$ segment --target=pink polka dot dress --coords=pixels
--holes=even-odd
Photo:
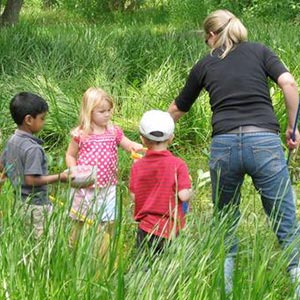
[[[97,167],[97,187],[104,187],[118,184],[117,183],[117,166],[118,154],[117,149],[124,135],[122,129],[117,126],[111,126],[102,134],[98,134],[80,135],[73,138],[75,142],[79,144],[79,150],[78,154],[77,165],[88,165]]]

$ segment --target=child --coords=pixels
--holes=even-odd
[[[113,99],[103,90],[96,87],[91,87],[84,93],[80,113],[79,125],[71,132],[72,138],[66,154],[66,162],[68,167],[72,167],[78,165],[84,165],[95,166],[97,169],[97,179],[95,184],[87,188],[81,188],[74,190],[73,201],[70,216],[75,222],[70,240],[71,246],[74,246],[74,242],[76,243],[84,223],[88,221],[97,221],[111,225],[115,218],[116,202],[117,166],[118,155],[117,150],[119,145],[127,151],[138,150],[143,146],[130,140],[124,134],[121,128],[111,123],[113,107]]]
[[[184,161],[176,157],[170,152],[167,149],[173,138],[174,126],[174,122],[169,113],[157,110],[150,110],[143,115],[139,127],[142,141],[147,150],[145,156],[134,163],[131,169],[130,180],[130,185],[129,185],[131,196],[135,204],[134,219],[139,222],[137,234],[137,248],[143,248],[146,246],[156,253],[160,253],[163,249],[165,242],[174,238],[185,225],[185,220],[183,208],[183,202],[190,200],[192,195],[191,184],[188,169]]]
[[[45,152],[42,147],[42,141],[33,135],[37,133],[43,128],[46,115],[48,111],[48,105],[44,99],[37,95],[26,92],[21,92],[13,97],[10,103],[10,112],[12,117],[18,128],[12,136],[8,139],[0,160],[0,173],[4,172],[11,182],[15,191],[16,200],[22,199],[21,213],[25,219],[26,228],[33,229],[34,239],[39,239],[43,233],[47,219],[52,211],[52,206],[49,200],[47,185],[57,182],[67,182],[69,175],[65,173],[49,175],[48,174]]]

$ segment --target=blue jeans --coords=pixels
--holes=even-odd
[[[229,254],[234,256],[237,251],[238,242],[234,232],[240,216],[239,206],[240,202],[240,190],[243,183],[245,174],[250,175],[254,185],[261,195],[262,204],[266,214],[270,217],[273,229],[277,236],[280,245],[284,248],[288,247],[299,235],[297,225],[294,199],[286,161],[279,136],[274,133],[261,132],[257,133],[222,134],[214,136],[212,140],[211,150],[210,167],[212,186],[212,195],[215,206],[219,211],[224,212],[231,207],[233,212],[233,217],[227,240],[230,244]],[[296,244],[290,257],[288,269],[298,266],[299,259]]]

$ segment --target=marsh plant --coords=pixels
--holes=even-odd
[[[48,223],[56,226],[53,235],[47,229],[44,235],[38,243],[29,236],[24,235],[22,221],[15,206],[13,194],[8,184],[1,195],[2,229],[0,242],[1,270],[0,278],[1,286],[1,299],[153,299],[224,299],[223,262],[228,249],[224,248],[224,239],[228,230],[228,219],[214,214],[212,208],[208,206],[200,213],[196,207],[189,213],[186,227],[180,236],[172,242],[163,254],[157,257],[138,255],[135,245],[136,224],[132,220],[130,207],[123,195],[127,195],[125,186],[119,186],[118,209],[119,218],[115,225],[114,232],[105,256],[99,255],[99,246],[106,241],[104,232],[99,232],[97,224],[87,224],[81,234],[76,248],[70,248],[69,241],[71,226],[68,211],[70,205],[65,188],[56,187],[56,196],[58,201],[54,201],[54,213]],[[242,216],[240,226],[243,233],[238,235],[242,246],[237,258],[237,266],[234,276],[234,299],[285,299],[292,294],[292,287],[285,273],[286,257],[289,250],[281,252],[269,230],[267,222],[262,222],[259,208],[249,213],[247,209]],[[250,191],[246,197],[256,197]]]

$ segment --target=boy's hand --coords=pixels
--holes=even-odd
[[[72,178],[73,180],[75,176],[71,174],[73,173],[69,172],[63,171],[65,172],[60,173],[59,176],[59,181],[62,182],[67,182],[72,180]]]
[[[187,201],[191,201],[191,200],[193,196],[193,192],[192,188],[188,189],[184,189],[178,192],[178,196],[180,200],[184,202]]]

